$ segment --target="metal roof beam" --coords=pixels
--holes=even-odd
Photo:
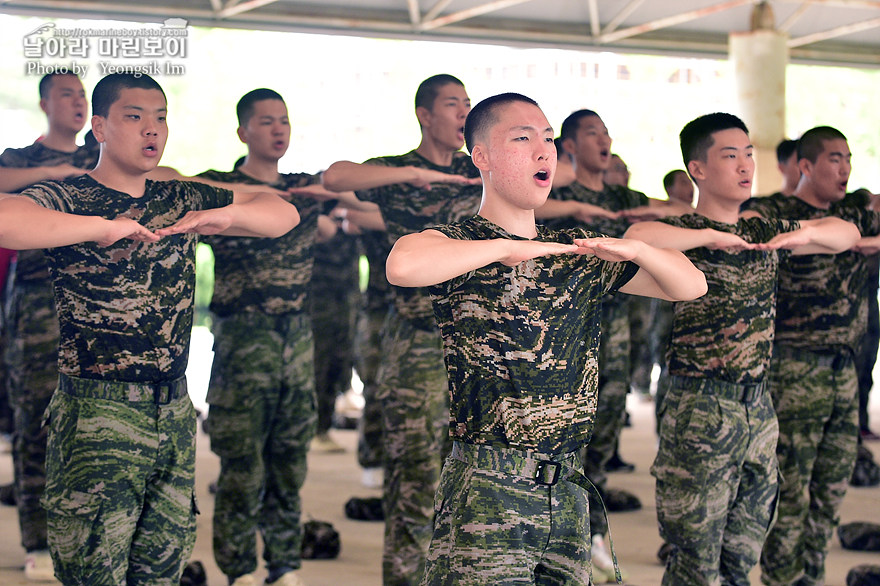
[[[630,2],[611,19],[601,32],[603,34],[608,34],[616,30],[624,20],[630,16],[645,0],[630,0]]]
[[[277,0],[249,0],[246,2],[232,6],[228,6],[222,10],[217,14],[218,18],[227,18],[246,12],[277,2]]]
[[[419,30],[430,30],[446,26],[453,23],[465,20],[527,2],[532,0],[494,0],[487,3],[441,17],[436,18],[429,21],[425,20],[419,27]]]
[[[629,37],[691,21],[713,14],[748,4],[753,4],[755,0],[729,0],[718,4],[659,19],[639,25],[623,29],[607,34],[603,34],[596,40],[601,44],[606,44]]]
[[[877,18],[842,26],[827,30],[791,39],[788,42],[789,48],[801,46],[855,33],[880,27],[880,18]]]

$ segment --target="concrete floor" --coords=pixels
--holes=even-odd
[[[331,430],[332,435],[347,451],[339,454],[310,454],[308,475],[303,491],[304,520],[311,518],[328,521],[340,532],[342,549],[338,559],[306,561],[299,573],[309,586],[380,586],[383,523],[351,521],[344,516],[344,504],[352,496],[380,496],[380,490],[363,488],[360,483],[361,473],[355,458],[356,434],[350,430]],[[644,505],[640,511],[610,514],[610,524],[614,543],[621,566],[629,576],[626,583],[631,586],[652,586],[660,584],[662,569],[655,555],[661,543],[656,526],[656,513],[653,496],[654,482],[648,471],[656,450],[656,438],[654,434],[653,404],[630,394],[628,408],[633,425],[624,429],[621,441],[622,458],[637,465],[635,472],[610,474],[610,486],[628,490],[638,495]],[[198,440],[197,471],[197,494],[202,514],[199,518],[197,540],[193,559],[202,561],[207,568],[209,586],[224,586],[227,582],[214,563],[211,551],[211,518],[214,500],[208,491],[208,484],[216,478],[219,466],[217,458],[210,451],[207,437],[200,432]],[[22,570],[24,551],[20,546],[16,510],[0,505],[0,586],[18,586],[32,583],[24,581]],[[880,487],[850,488],[841,513],[841,522],[866,521],[880,523]],[[845,586],[847,573],[852,566],[865,563],[880,564],[880,553],[868,553],[843,550],[835,536],[827,566],[827,586]],[[11,455],[0,453],[0,483],[9,483],[12,477]],[[204,375],[202,370],[195,374],[191,389],[195,405],[202,406],[204,397],[201,382]],[[871,414],[876,429],[880,429],[880,393],[875,392],[872,397]],[[880,462],[880,441],[867,444]],[[752,575],[752,585],[760,584],[756,570]],[[198,351],[194,349],[194,365],[199,363]]]

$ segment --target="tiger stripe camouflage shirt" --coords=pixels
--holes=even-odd
[[[464,186],[446,183],[432,183],[429,190],[406,183],[399,183],[357,192],[358,199],[378,204],[385,223],[389,249],[403,235],[420,231],[434,225],[460,221],[475,214],[479,207],[482,191],[481,185]],[[412,166],[469,177],[478,177],[479,173],[468,154],[459,152],[454,155],[451,166],[438,166],[423,157],[414,150],[404,155],[381,157],[368,160],[366,164],[394,167]],[[392,287],[392,298],[398,313],[422,329],[435,328],[430,297],[424,288],[408,288]]]
[[[631,262],[608,262],[591,255],[560,255],[540,257],[509,267],[497,262],[430,288],[435,314],[442,334],[451,395],[450,430],[455,440],[557,454],[573,452],[589,442],[597,404],[599,324],[602,295],[626,284],[639,268]],[[521,239],[477,215],[461,223],[436,227],[446,236],[462,240]],[[582,228],[557,231],[539,225],[537,240],[570,243],[575,239],[596,236]]]
[[[576,181],[568,185],[551,190],[549,198],[564,201],[575,201],[591,204],[610,211],[619,211],[649,205],[649,199],[644,193],[633,190],[625,186],[605,184],[602,191],[593,190]],[[571,217],[542,220],[545,225],[558,229],[584,227],[600,234],[618,238],[622,237],[631,224],[627,219],[593,218],[589,225],[585,226],[580,220]],[[617,308],[623,304],[625,298],[620,294],[614,294],[606,297],[605,302]]]
[[[317,221],[322,205],[315,199],[292,195],[290,200],[299,211],[300,223],[280,238],[263,238],[216,236],[205,237],[201,240],[211,246],[215,259],[215,280],[210,310],[219,316],[227,316],[243,311],[259,311],[274,315],[307,311],[306,303],[314,264],[314,245],[317,232]],[[202,173],[201,177],[222,182],[256,184],[263,183],[240,171],[222,172],[212,170]],[[282,174],[280,182],[271,186],[280,189],[303,186],[320,182],[318,176],[304,173]]]
[[[836,255],[823,254],[809,255],[783,255],[780,267],[776,330],[776,341],[788,346],[817,349],[847,346],[855,351],[868,324],[868,300],[863,293],[869,273],[867,256],[857,252],[847,251]],[[880,230],[880,214],[844,203],[835,204],[826,210],[815,207],[796,197],[779,195],[749,200],[748,208],[766,217],[814,219],[830,216],[838,217],[856,224],[863,236],[877,235]]]
[[[7,148],[0,156],[0,167],[13,168],[27,168],[68,164],[87,170],[93,169],[97,162],[99,154],[99,147],[80,146],[75,152],[65,152],[49,148],[39,142],[23,148]],[[17,282],[26,281],[45,281],[49,279],[48,266],[43,251],[39,249],[18,251],[17,256],[18,260],[15,271],[15,278]]]
[[[764,380],[771,356],[776,312],[776,292],[779,255],[776,251],[752,251],[730,252],[700,247],[685,251],[686,256],[705,274],[708,290],[706,294],[694,300],[675,303],[671,341],[667,352],[668,370],[671,375],[714,379],[736,384],[755,384]],[[800,228],[798,223],[784,220],[740,219],[735,225],[718,222],[697,214],[689,214],[679,218],[671,217],[658,220],[671,225],[692,229],[710,229],[737,234],[748,242],[766,242],[778,234]]]
[[[164,237],[154,243],[122,239],[107,247],[90,242],[48,249],[46,253],[54,282],[60,330],[59,372],[76,377],[134,382],[152,382],[176,379],[185,375],[192,326],[195,277],[196,234],[180,234]],[[153,230],[172,225],[189,211],[222,207],[232,203],[232,192],[192,182],[171,181],[161,182],[147,181],[144,195],[136,198],[102,185],[87,174],[68,181],[40,183],[23,191],[22,195],[49,209],[72,214],[112,218],[128,217]]]

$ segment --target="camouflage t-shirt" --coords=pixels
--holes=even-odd
[[[47,249],[46,254],[54,282],[60,328],[59,371],[76,377],[133,382],[152,382],[176,379],[185,374],[192,327],[196,234],[165,236],[154,244],[124,239],[105,247],[92,242]],[[111,219],[121,216],[132,218],[152,230],[172,225],[189,211],[221,207],[232,203],[232,192],[197,183],[173,181],[161,182],[147,181],[144,195],[137,198],[109,188],[86,175],[64,182],[42,182],[21,193],[48,209],[79,215],[98,216]]]
[[[675,302],[671,341],[667,352],[668,370],[671,375],[707,378],[738,384],[754,384],[764,380],[771,357],[776,309],[776,290],[779,255],[776,251],[753,251],[731,252],[700,247],[684,253],[705,275],[709,291],[696,300]],[[797,223],[783,220],[741,219],[735,225],[717,222],[697,214],[689,214],[678,218],[665,218],[659,221],[675,226],[693,229],[710,229],[737,234],[748,242],[766,242],[778,234],[800,228]]]
[[[590,255],[545,256],[509,267],[497,262],[429,288],[442,336],[450,390],[450,432],[456,440],[558,454],[576,451],[589,441],[597,405],[599,324],[602,294],[622,287],[638,271],[636,264],[607,262]],[[467,240],[520,239],[478,215],[461,223],[436,227],[450,238]],[[596,235],[583,229],[557,231],[539,225],[537,240],[571,243],[575,239]]]
[[[317,219],[321,209],[320,202],[311,198],[292,196],[290,200],[300,213],[300,223],[293,229],[277,239],[244,237],[216,236],[203,237],[202,241],[210,245],[215,257],[215,274],[214,289],[210,310],[219,316],[226,316],[240,312],[256,310],[275,315],[308,310],[307,301],[314,260],[313,250],[317,231]],[[199,176],[222,182],[257,184],[263,183],[240,171],[222,172],[210,170]],[[282,174],[280,182],[271,186],[280,189],[303,186],[320,182],[318,176],[304,173]]]
[[[26,168],[46,166],[57,166],[63,164],[69,164],[84,169],[90,170],[95,167],[100,152],[98,147],[81,146],[74,152],[56,151],[38,142],[23,148],[7,148],[0,156],[0,167],[13,168]],[[47,281],[49,277],[48,265],[42,248],[18,251],[15,272],[15,281]]]
[[[847,346],[855,350],[867,326],[868,314],[868,300],[863,294],[869,273],[869,258],[860,253],[847,251],[839,254],[783,255],[780,265],[779,286],[777,308],[776,341],[787,346],[817,349]],[[880,230],[880,214],[853,206],[846,200],[826,210],[816,208],[797,197],[773,196],[752,201],[748,207],[768,218],[816,219],[829,216],[836,216],[856,224],[863,236],[877,235]]]
[[[358,199],[378,204],[386,226],[389,249],[402,236],[436,225],[460,221],[475,214],[479,208],[482,190],[480,185],[466,186],[443,183],[433,183],[430,189],[422,189],[407,183],[400,183],[357,192]],[[435,327],[430,297],[424,288],[406,288],[392,287],[392,297],[399,314],[408,319],[417,327],[430,330]],[[479,173],[468,155],[462,152],[456,153],[450,166],[438,166],[423,157],[414,150],[404,155],[375,158],[365,162],[369,164],[396,167],[412,166],[469,177],[478,177]]]
[[[365,230],[359,237],[359,242],[369,264],[369,275],[366,290],[364,291],[363,306],[367,311],[374,312],[386,310],[392,302],[391,297],[391,287],[385,275],[385,263],[390,250],[384,233],[370,230]]]
[[[576,201],[591,204],[613,212],[648,205],[650,201],[645,194],[620,185],[605,185],[602,191],[593,190],[576,181],[568,185],[551,191],[548,198],[564,201]],[[579,227],[585,227],[600,234],[618,238],[622,237],[631,224],[627,219],[594,218],[588,226],[575,218],[566,217],[542,220],[545,225],[557,229],[563,229]],[[612,294],[605,297],[605,303],[620,309],[627,299],[621,294]]]

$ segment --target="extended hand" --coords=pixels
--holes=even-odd
[[[575,239],[574,242],[578,247],[577,253],[582,254],[592,254],[604,260],[616,262],[632,260],[636,257],[641,249],[645,244],[639,240],[602,237],[597,238],[581,239]]]
[[[450,174],[428,169],[419,168],[415,168],[417,172],[415,179],[408,182],[418,188],[430,190],[432,183],[445,183],[463,185],[479,185],[483,183],[480,177],[470,178],[462,175]]]
[[[211,235],[220,233],[226,230],[231,226],[232,220],[225,208],[214,208],[205,210],[193,211],[189,211],[177,222],[170,226],[156,230],[155,234],[162,236],[185,233],[194,233],[202,235]]]
[[[113,220],[109,220],[107,226],[107,231],[96,242],[101,246],[109,246],[122,239],[129,239],[134,241],[151,242],[155,242],[159,240],[160,236],[154,233],[131,218],[119,217]]]
[[[327,190],[322,184],[317,183],[299,187],[294,187],[288,188],[286,193],[282,194],[285,199],[289,199],[289,194],[298,195],[314,199],[318,201],[327,201],[337,199],[339,198],[339,193]]]
[[[515,266],[520,263],[537,257],[560,254],[568,254],[578,252],[578,247],[574,244],[567,244],[555,242],[546,242],[530,240],[510,240],[509,243],[509,250],[507,255],[499,261],[506,266]]]

